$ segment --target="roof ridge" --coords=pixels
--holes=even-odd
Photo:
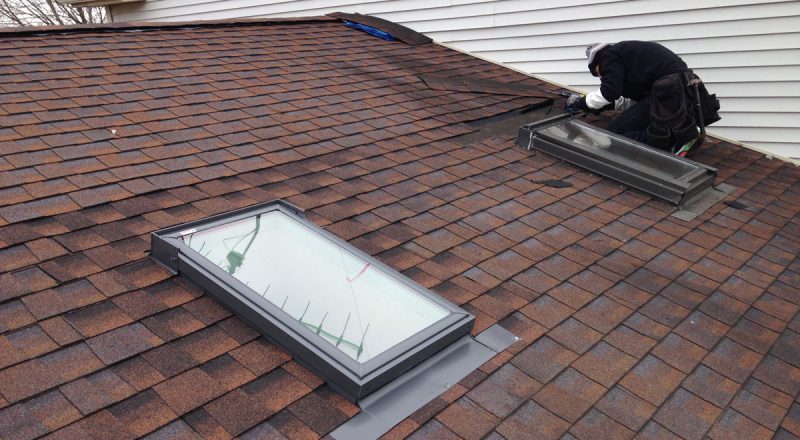
[[[10,36],[30,34],[84,33],[112,31],[119,31],[154,30],[176,28],[180,29],[191,28],[236,26],[266,26],[278,24],[296,24],[314,22],[328,22],[339,21],[339,19],[327,16],[311,16],[307,17],[273,18],[237,18],[217,20],[203,20],[180,22],[133,22],[86,24],[48,26],[0,27],[0,38]]]

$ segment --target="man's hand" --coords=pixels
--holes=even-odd
[[[572,93],[567,99],[566,104],[564,110],[567,113],[575,113],[588,111],[589,109],[587,105],[585,96],[577,93]]]

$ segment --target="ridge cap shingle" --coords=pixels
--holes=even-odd
[[[154,22],[140,21],[116,23],[81,24],[49,26],[0,27],[0,38],[21,35],[39,35],[73,33],[122,32],[168,29],[178,29],[212,27],[259,26],[303,24],[317,22],[327,22],[340,21],[336,18],[327,16],[311,16],[309,17],[270,18],[235,18],[215,20],[205,20],[174,22]]]

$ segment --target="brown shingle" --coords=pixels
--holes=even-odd
[[[52,391],[36,397],[23,403],[0,410],[0,435],[7,439],[22,438],[30,438],[50,432],[62,427],[80,418],[80,413],[57,391]]]
[[[126,382],[139,391],[147,388],[165,379],[166,378],[140,356],[136,356],[111,367],[112,371]]]
[[[728,329],[727,326],[702,313],[694,312],[687,317],[675,330],[676,333],[691,341],[710,350]]]
[[[85,344],[78,344],[64,348],[42,357],[28,361],[0,371],[0,391],[10,402],[14,402],[46,390],[61,383],[74,379],[101,367],[101,363],[91,352]]]
[[[484,437],[497,423],[499,419],[481,408],[469,399],[465,397],[458,400],[449,406],[437,416],[437,420],[441,422],[460,437],[467,439],[479,439]]]
[[[148,390],[132,397],[109,408],[109,412],[132,433],[136,436],[141,436],[148,433],[174,419],[177,416],[170,409],[158,396],[155,392]]]
[[[511,440],[536,439],[553,439],[558,438],[569,429],[570,424],[533,401],[528,401],[513,414],[502,422],[498,427],[497,431],[506,438]]]
[[[568,318],[550,331],[547,335],[560,344],[581,355],[585,352],[604,336],[574,318]]]
[[[99,409],[122,400],[134,394],[136,391],[119,377],[110,370],[103,370],[99,372],[71,382],[60,387],[61,392],[84,414],[89,414]]]
[[[65,282],[85,277],[92,274],[99,272],[101,269],[83,254],[74,254],[43,263],[40,267],[47,273],[61,282]]]
[[[701,439],[722,411],[720,409],[682,389],[678,389],[669,401],[655,414],[654,419],[670,430],[687,439]]]
[[[88,344],[92,350],[105,364],[109,365],[161,344],[162,340],[153,334],[145,327],[139,323],[135,323],[109,331],[87,340]]]
[[[8,206],[4,207],[0,207],[0,216],[9,223],[15,223],[42,217],[47,217],[76,210],[80,207],[71,200],[68,196],[60,195],[32,201]]]
[[[718,372],[742,384],[750,375],[761,359],[761,355],[746,348],[729,339],[725,338],[706,356],[703,363]]]
[[[36,321],[34,318],[22,302],[15,300],[4,304],[0,304],[0,328],[2,331],[6,331],[22,327]]]
[[[574,368],[585,375],[589,378],[607,387],[611,386],[615,383],[636,363],[636,359],[632,357],[604,342],[600,342],[578,359],[573,365]]]
[[[26,269],[11,273],[7,273],[0,275],[0,299],[6,300],[22,296],[29,293],[46,289],[54,286],[58,283],[37,267]]]
[[[570,432],[578,439],[628,439],[634,436],[635,432],[627,428],[599,411],[592,409],[580,420],[571,428]]]
[[[656,407],[626,390],[618,385],[616,385],[596,404],[596,408],[603,412],[614,420],[632,430],[638,431],[654,414]]]
[[[582,375],[572,368],[566,370],[542,389],[534,396],[534,400],[557,415],[573,423],[577,421],[583,413],[591,407],[606,392],[605,388]]]
[[[630,371],[619,383],[630,391],[654,405],[660,405],[678,386],[683,379],[685,375],[679,371],[662,362],[653,356],[647,356]]]
[[[104,298],[90,283],[85,280],[81,280],[68,284],[63,284],[57,287],[24,297],[23,300],[26,306],[37,319],[41,319],[75,309],[100,301]]]
[[[170,379],[155,386],[154,389],[158,394],[176,414],[181,415],[202,405],[223,393],[223,386],[217,381],[210,377],[200,369],[194,368],[171,378]]]
[[[290,412],[319,435],[324,435],[330,432],[354,415],[358,413],[359,409],[352,404],[346,401],[328,387],[323,387],[308,394],[296,401],[288,407]]]
[[[548,382],[579,356],[556,343],[547,337],[543,337],[513,358],[512,364],[524,372],[540,382],[544,383]]]
[[[65,315],[65,319],[77,330],[86,337],[90,337],[129,323],[133,320],[128,316],[111,301],[104,301],[85,308]]]
[[[59,346],[44,332],[40,326],[30,326],[14,332],[6,333],[5,339],[19,354],[25,358],[31,358],[52,351]]]
[[[290,357],[276,346],[266,341],[262,338],[260,338],[230,352],[232,356],[246,367],[254,374],[259,376],[275,368],[288,361]]]
[[[600,296],[576,313],[575,317],[582,322],[603,333],[609,332],[631,314],[632,311],[628,308],[613,301],[604,296]]]
[[[707,401],[721,408],[725,408],[741,385],[702,365],[701,365],[684,381],[683,387]]]
[[[506,364],[493,373],[489,377],[467,394],[470,399],[499,418],[505,418],[530,397],[541,387],[540,383],[523,373],[512,365]]]
[[[735,410],[727,409],[722,415],[708,434],[710,438],[717,439],[730,438],[736,436],[745,437],[751,439],[765,439],[772,438],[772,432],[755,422],[749,419]]]
[[[164,341],[169,341],[196,331],[203,327],[203,323],[198,320],[183,307],[170,309],[156,315],[151,316],[142,320],[142,324]]]

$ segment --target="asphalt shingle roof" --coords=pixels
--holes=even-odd
[[[0,437],[5,438],[315,438],[324,436],[360,411],[298,363],[185,280],[147,258],[151,231],[280,197],[307,210],[308,218],[476,315],[475,334],[498,322],[522,339],[395,427],[386,438],[695,438],[800,437],[800,260],[800,169],[714,138],[694,159],[719,168],[719,178],[738,190],[691,223],[669,217],[674,207],[547,156],[524,151],[514,145],[514,133],[464,146],[453,139],[475,129],[464,123],[535,103],[530,97],[435,91],[417,77],[422,74],[457,75],[553,88],[557,87],[435,44],[414,47],[372,38],[327,17],[283,22],[234,22],[200,25],[4,33],[0,43]],[[539,182],[560,179],[572,185],[556,189]]]

